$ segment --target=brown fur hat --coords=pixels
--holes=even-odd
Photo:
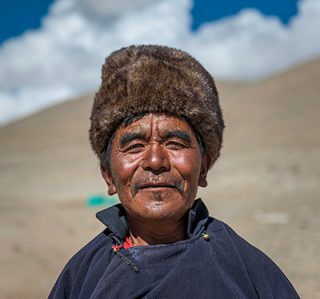
[[[183,51],[167,47],[155,45],[142,45],[123,48],[114,52],[106,58],[102,71],[102,83],[95,96],[91,117],[91,127],[89,131],[89,137],[93,150],[101,161],[102,154],[112,134],[125,118],[138,114],[153,112],[163,112],[186,119],[201,137],[205,150],[210,156],[213,164],[219,155],[221,147],[224,124],[219,103],[218,93],[213,78],[193,57]]]

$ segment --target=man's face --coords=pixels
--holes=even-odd
[[[102,173],[109,186],[109,195],[117,193],[128,215],[134,218],[153,220],[176,219],[181,219],[192,206],[195,199],[198,186],[206,186],[206,176],[209,163],[208,155],[201,156],[200,148],[193,130],[187,122],[181,119],[163,114],[148,114],[126,126],[120,126],[117,130],[112,144],[110,158],[110,170],[102,168]]]

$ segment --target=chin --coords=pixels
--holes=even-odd
[[[182,218],[187,211],[188,209],[187,205],[183,202],[176,199],[172,199],[174,200],[166,201],[149,201],[144,207],[142,215],[139,216],[145,219],[151,220],[155,220],[160,221],[158,220],[173,219],[178,219]]]
[[[183,197],[181,193],[175,190],[169,190],[158,192],[148,190],[144,190],[146,191],[139,192],[134,196],[130,202],[130,204],[125,207],[130,214],[136,218],[143,219],[147,221],[163,221],[168,220],[175,221],[181,219],[192,206],[194,200],[191,200]]]

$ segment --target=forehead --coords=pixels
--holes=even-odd
[[[160,134],[170,131],[178,130],[188,132],[190,135],[195,136],[194,132],[192,128],[187,121],[181,118],[175,116],[169,115],[162,113],[149,113],[137,118],[133,118],[133,120],[122,124],[116,131],[116,135],[118,135],[127,132],[135,132],[154,131]]]

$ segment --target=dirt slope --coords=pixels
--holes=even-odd
[[[271,256],[287,275],[303,298],[315,298],[320,296],[319,252],[320,248],[319,193],[320,163],[320,86],[318,82],[320,77],[320,60],[316,60],[286,72],[257,83],[245,84],[218,82],[226,126],[224,146],[220,159],[210,173],[209,187],[198,192],[208,205],[212,215],[225,221],[251,242]],[[105,187],[100,177],[98,164],[90,149],[88,142],[89,113],[93,94],[49,108],[0,129],[0,239],[1,243],[0,298],[45,298],[61,269],[70,256],[103,228],[94,218],[96,209],[86,207],[86,198],[91,194],[105,193]]]

